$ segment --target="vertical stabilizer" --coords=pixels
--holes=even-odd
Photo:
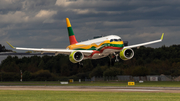
[[[67,28],[69,36],[69,40],[71,45],[74,44],[78,43],[75,37],[74,33],[72,29],[71,24],[68,18],[66,18]]]

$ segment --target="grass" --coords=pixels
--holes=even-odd
[[[48,90],[39,91],[27,90],[29,91],[23,90],[19,90],[21,91],[15,90],[0,90],[0,101],[179,101],[180,97],[180,93],[174,93],[154,92],[107,92],[79,91],[46,91]],[[0,82],[0,86],[16,86],[21,85],[32,86],[111,86],[122,87],[127,86],[127,82],[115,82],[117,81],[111,82],[80,82],[82,83],[77,82],[71,83],[67,85],[61,85],[59,81],[47,81],[41,82],[37,81],[39,82]],[[135,87],[180,87],[180,82],[148,82],[140,83],[136,82]]]
[[[180,87],[180,82],[146,82],[142,83],[136,82],[135,83],[134,87]],[[69,85],[80,86],[115,86],[119,87],[118,86],[120,87],[123,86],[121,87],[125,86],[129,86],[127,84],[129,83],[127,82],[92,82],[88,83],[84,82],[86,83],[77,83],[71,84]]]
[[[69,91],[20,91],[4,90],[0,90],[0,101],[179,101],[180,97],[180,93],[149,93],[131,92],[87,92]]]
[[[0,86],[16,86],[20,85],[18,86],[24,85],[29,86],[112,86],[121,87],[128,86],[127,84],[129,83],[125,82],[119,82],[113,81],[105,82],[107,81],[101,82],[83,82],[79,83],[79,82],[70,83],[67,85],[61,85],[60,82],[61,81],[40,81],[34,82],[36,81],[32,82],[34,81],[30,82],[0,82]],[[180,82],[171,82],[167,81],[151,82],[145,81],[147,82],[141,83],[136,82],[134,87],[180,87]]]

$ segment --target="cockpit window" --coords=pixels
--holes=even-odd
[[[110,42],[116,41],[115,42],[119,41],[123,41],[120,39],[111,39]]]
[[[111,39],[110,42],[113,42],[113,39]]]
[[[116,39],[114,39],[114,41],[119,41]]]

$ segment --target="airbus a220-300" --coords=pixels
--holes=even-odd
[[[114,55],[115,57],[116,55],[116,61],[118,60],[117,57],[118,55],[123,60],[127,60],[131,59],[134,55],[134,51],[130,48],[134,48],[146,45],[155,43],[160,42],[163,40],[164,33],[162,33],[162,35],[160,39],[158,40],[152,41],[134,45],[126,46],[125,47],[124,43],[120,37],[116,35],[111,35],[98,38],[86,41],[80,42],[77,41],[74,34],[71,24],[68,18],[66,18],[67,27],[69,38],[70,45],[65,49],[53,49],[35,48],[29,48],[17,47],[13,47],[10,43],[6,42],[13,48],[19,50],[26,50],[38,52],[45,53],[55,53],[55,55],[61,54],[65,54],[69,55],[69,59],[72,63],[76,63],[80,62],[85,59],[99,59],[105,57]]]

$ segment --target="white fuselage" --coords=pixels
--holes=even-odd
[[[98,45],[107,40],[116,39],[120,39],[122,38],[116,35],[110,35],[108,36],[98,38],[85,41],[79,42],[80,43],[76,43],[76,45],[85,44],[85,45],[89,45],[94,43]]]
[[[85,41],[77,43],[76,45],[82,45],[82,44],[86,45],[90,45],[94,44],[99,45],[105,41],[107,40],[116,39],[120,39],[122,38],[116,35],[110,35],[108,36],[98,38]],[[113,54],[113,53],[121,50],[111,49],[107,49],[109,48],[105,49],[101,52],[93,54],[91,57],[85,57],[85,59],[89,58],[93,59],[97,59],[105,57],[109,55],[109,54]],[[99,48],[101,47],[97,47],[97,49]]]

